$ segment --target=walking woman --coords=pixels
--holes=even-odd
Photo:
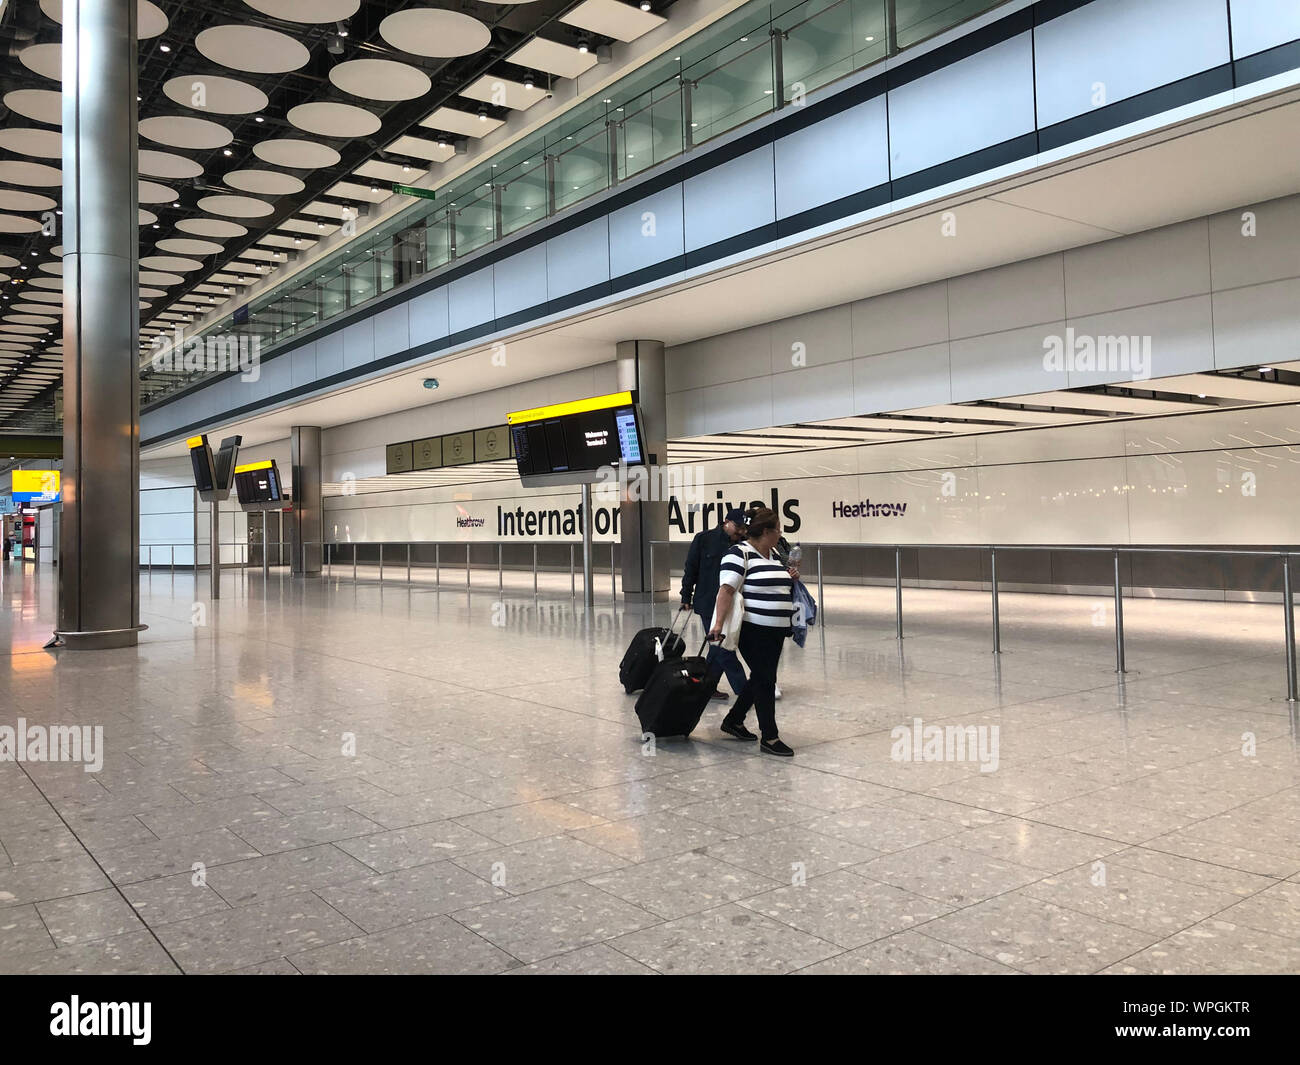
[[[766,753],[789,757],[794,751],[780,740],[775,719],[775,692],[777,669],[785,639],[791,632],[793,580],[798,578],[798,565],[784,566],[774,549],[780,537],[780,521],[774,510],[758,507],[749,515],[748,539],[732,547],[722,559],[714,625],[709,638],[720,639],[723,621],[728,617],[738,588],[744,600],[743,621],[737,646],[750,670],[749,679],[721,724],[722,732],[744,741],[758,738],[743,725],[751,705],[755,709],[761,734],[760,749]]]

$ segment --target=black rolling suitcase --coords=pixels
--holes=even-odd
[[[656,736],[689,736],[697,725],[716,688],[721,673],[706,664],[703,644],[699,655],[666,661],[657,666],[636,703],[635,708],[643,730]]]
[[[682,607],[668,628],[654,627],[641,630],[634,636],[620,664],[619,679],[625,690],[629,694],[645,686],[655,668],[663,661],[680,658],[685,653],[685,643],[681,636],[673,631],[683,613],[689,613]]]

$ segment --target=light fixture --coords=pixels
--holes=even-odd
[[[441,149],[446,149],[448,146],[446,139],[440,138],[437,143],[438,147]]]
[[[585,38],[579,39],[578,48],[579,53],[583,54],[587,54],[590,49],[589,41]]]
[[[647,0],[641,0],[640,7],[641,12],[650,12],[651,8],[651,3]]]
[[[171,50],[170,46],[166,44],[160,44],[160,51],[168,54]]]
[[[535,83],[532,73],[527,73],[523,79],[523,85],[525,90],[532,91],[535,87]]]
[[[422,383],[424,388],[430,390],[436,390],[439,386],[439,381],[435,378],[425,378]]]
[[[338,21],[336,24],[336,29],[339,37],[344,38],[348,37],[349,33],[349,28],[346,21]]]
[[[226,157],[230,157],[234,154],[229,148],[223,150],[223,155]]]
[[[319,220],[318,220],[316,224],[318,230],[324,230],[324,222]]]
[[[486,122],[488,117],[487,111],[485,106],[481,106],[478,110],[478,117],[481,122]]]
[[[255,122],[259,123],[263,123],[265,119],[261,116],[256,116],[255,118]]]
[[[173,202],[171,206],[174,208],[180,208],[181,206],[180,202]]]
[[[409,164],[403,164],[402,169],[402,173],[410,173],[410,168]]]

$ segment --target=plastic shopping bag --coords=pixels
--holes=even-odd
[[[806,641],[808,628],[816,623],[817,609],[816,603],[804,584],[797,580],[793,584],[792,593],[794,608],[792,620],[793,638],[798,647],[803,647]]]

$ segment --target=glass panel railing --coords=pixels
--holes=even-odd
[[[229,314],[197,334],[232,334],[258,341],[261,355],[324,322],[571,207],[750,122],[1005,2],[1001,0],[787,0],[744,6],[606,90],[607,95],[581,103],[556,120],[515,142],[496,157],[436,189],[436,200],[420,199],[371,231],[312,265],[309,276],[297,276],[251,300],[238,324]],[[155,370],[145,358],[142,364],[142,393],[151,403],[212,373],[211,369]]]

